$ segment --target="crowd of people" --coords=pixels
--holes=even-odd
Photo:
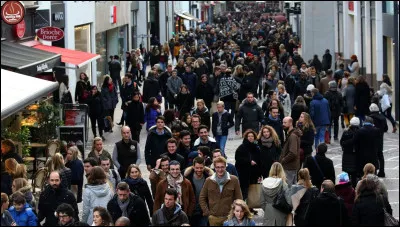
[[[149,52],[143,47],[126,53],[125,66],[121,67],[118,56],[110,56],[109,69],[110,75],[105,77],[102,87],[91,86],[86,75],[82,73],[76,87],[75,102],[88,104],[94,138],[91,151],[83,161],[77,146],[72,146],[50,158],[46,165],[48,172],[46,185],[36,199],[26,177],[26,170],[12,140],[2,140],[2,168],[1,225],[23,225],[36,226],[43,221],[46,226],[114,226],[145,225],[254,226],[255,207],[264,209],[263,224],[271,226],[290,225],[302,226],[307,225],[383,225],[392,212],[386,187],[379,177],[385,177],[383,138],[388,129],[386,118],[393,124],[393,134],[397,129],[391,113],[391,97],[393,93],[389,76],[385,74],[379,91],[375,93],[367,83],[364,75],[360,75],[357,56],[353,55],[350,64],[346,66],[340,54],[334,63],[328,49],[320,62],[318,55],[305,62],[298,52],[299,41],[288,23],[276,21],[273,15],[268,15],[254,5],[236,3],[240,12],[223,13],[217,17],[214,24],[206,24],[177,35],[168,42],[153,46]],[[113,152],[103,149],[104,131],[112,132],[112,128],[105,125],[104,116],[113,124],[115,109],[119,101],[118,94],[121,99],[121,141],[115,141]],[[342,173],[336,176],[332,160],[325,156],[332,139],[340,144],[343,150]],[[227,161],[226,145],[231,127],[244,140],[235,152],[235,164]],[[140,165],[143,158],[149,173],[150,188],[143,176]],[[68,90],[68,80],[64,80],[59,94],[61,103]],[[145,124],[147,135],[144,148],[139,145],[140,134]],[[120,75],[121,69],[126,72],[122,81]],[[79,211],[77,205],[83,202],[83,210]],[[146,76],[146,65],[152,67]],[[346,130],[339,136],[339,127]],[[165,111],[160,110],[163,103]]]

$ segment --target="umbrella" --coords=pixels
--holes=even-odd
[[[283,22],[287,20],[285,16],[281,15],[276,16],[274,17],[275,21],[279,22]]]

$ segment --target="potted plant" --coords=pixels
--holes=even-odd
[[[4,138],[10,139],[17,143],[17,146],[21,146],[22,148],[22,156],[25,157],[29,156],[31,148],[29,147],[31,134],[29,128],[25,126],[22,126],[19,131],[13,132],[9,131],[6,127],[1,133]]]
[[[63,121],[60,118],[60,109],[58,106],[50,104],[46,102],[42,101],[39,106],[39,107],[37,111],[39,116],[38,119],[38,128],[40,135],[39,142],[43,143],[47,143],[49,140],[57,138],[57,127],[63,125]]]

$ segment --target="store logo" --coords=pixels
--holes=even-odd
[[[7,24],[11,25],[15,25],[19,23],[24,19],[25,13],[25,8],[21,2],[17,1],[7,1],[2,5],[1,10],[1,17],[3,21]]]
[[[37,65],[37,72],[41,72],[49,69],[48,65],[46,64],[48,63],[42,63],[44,64]]]
[[[64,32],[60,28],[54,27],[43,27],[45,28],[40,28],[36,33],[36,34],[38,37],[39,38],[46,41],[56,41],[61,40],[64,36]]]
[[[64,12],[56,12],[58,13],[54,13],[53,16],[54,16],[53,20],[56,21],[60,21],[64,20]]]
[[[19,39],[20,37],[20,39],[24,37],[26,30],[26,25],[24,20],[21,21],[21,22],[16,25],[15,24],[14,30],[15,28],[15,34]]]

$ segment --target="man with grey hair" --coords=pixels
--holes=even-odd
[[[366,163],[370,163],[377,167],[379,166],[378,157],[379,145],[379,141],[380,133],[379,129],[374,126],[372,117],[366,116],[365,120],[362,127],[355,133],[354,138],[354,146],[356,155],[357,165],[357,171],[360,176],[364,175],[363,174],[363,169]]]
[[[378,150],[379,168],[378,167],[379,170],[378,177],[385,177],[384,165],[383,147],[384,133],[388,131],[388,126],[387,121],[385,116],[379,112],[379,108],[377,104],[373,103],[372,103],[369,108],[370,112],[369,118],[370,116],[373,120],[375,127],[379,129],[380,133],[379,139]]]

